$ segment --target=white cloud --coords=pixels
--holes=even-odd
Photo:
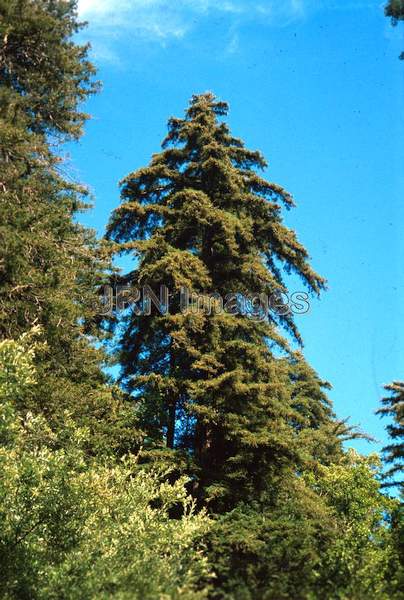
[[[239,51],[240,43],[239,36],[237,32],[237,31],[232,34],[228,43],[225,50],[227,55],[230,55],[235,54]]]
[[[227,52],[231,54],[237,51],[239,42],[236,29],[241,21],[258,20],[273,25],[284,25],[305,16],[306,9],[321,0],[148,0],[78,0],[78,10],[80,18],[89,22],[89,28],[87,32],[92,40],[93,52],[98,60],[119,63],[119,58],[113,49],[115,40],[126,32],[137,38],[164,45],[169,39],[181,39],[194,28],[197,21],[220,13],[227,19],[229,30],[232,34],[231,40],[227,47]]]
[[[136,34],[141,34],[157,38],[178,37],[184,34],[184,26],[174,11],[170,10],[168,3],[158,0],[78,0],[79,17],[89,21],[90,31],[95,31],[99,35],[104,34],[118,35],[125,30],[132,31]]]
[[[162,11],[172,9],[178,9],[202,12],[206,12],[210,10],[218,10],[226,12],[239,12],[246,8],[246,2],[242,0],[179,0],[175,2],[171,0],[78,0],[78,7],[79,13],[83,18],[102,16],[114,13],[118,13],[143,10],[148,9],[152,10],[156,8]]]
[[[230,16],[241,15],[247,19],[263,16],[272,20],[281,16],[300,17],[304,14],[305,6],[314,0],[270,0],[254,2],[247,0],[78,0],[78,10],[80,18],[87,19],[92,27],[102,27],[106,29],[119,25],[139,31],[154,32],[159,36],[178,36],[178,32],[183,32],[189,28],[189,17],[201,16],[216,12],[226,13]]]

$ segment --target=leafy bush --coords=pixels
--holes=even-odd
[[[24,338],[16,342],[7,340],[0,343],[0,577],[2,583],[2,598],[59,599],[77,600],[110,598],[138,600],[203,599],[207,592],[196,590],[196,581],[208,576],[207,562],[202,552],[199,540],[209,527],[207,515],[195,513],[193,501],[187,496],[184,478],[172,484],[165,481],[160,473],[139,471],[136,457],[129,455],[117,462],[89,459],[84,449],[90,431],[76,426],[67,412],[63,444],[55,433],[50,430],[43,417],[18,413],[12,399],[24,396],[36,382],[33,364],[35,345]],[[170,518],[173,506],[181,516],[176,519]]]
[[[315,471],[299,475],[293,474],[277,482],[272,494],[249,504],[241,503],[233,510],[218,517],[208,535],[211,558],[217,573],[217,584],[213,597],[218,600],[314,600],[321,598],[333,600],[390,600],[402,598],[402,570],[399,559],[399,502],[382,494],[380,481],[381,463],[375,454],[365,458],[350,450],[338,462],[325,467],[318,464]],[[398,525],[392,526],[395,518]]]

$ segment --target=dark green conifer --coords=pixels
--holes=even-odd
[[[402,475],[404,467],[404,382],[399,381],[395,381],[384,388],[391,394],[382,399],[382,407],[376,412],[382,416],[386,416],[391,418],[392,422],[387,425],[386,429],[391,439],[391,443],[386,446],[383,450],[385,456],[385,460],[390,466],[386,473],[386,485],[398,485],[403,486],[404,480],[396,480],[396,477]]]
[[[266,181],[259,173],[267,164],[260,153],[246,149],[242,141],[233,137],[221,118],[227,114],[227,105],[209,93],[193,97],[184,119],[171,118],[162,152],[153,156],[151,163],[126,177],[122,185],[122,204],[113,212],[107,235],[115,244],[115,252],[127,252],[139,259],[136,268],[121,279],[136,286],[148,285],[157,293],[162,284],[170,290],[169,314],[136,315],[136,311],[128,311],[121,320],[120,356],[123,383],[134,396],[146,430],[155,444],[190,451],[199,481],[199,493],[219,506],[233,506],[237,499],[264,492],[270,472],[279,474],[284,468],[295,472],[315,456],[321,461],[339,450],[337,427],[321,381],[305,362],[303,356],[293,352],[280,331],[281,326],[299,342],[300,336],[291,310],[279,309],[280,295],[289,292],[282,272],[298,274],[310,293],[318,294],[326,283],[310,266],[307,252],[291,229],[282,223],[282,206],[293,207],[291,195],[279,185]],[[227,299],[227,310],[182,310],[180,304],[181,287],[200,295],[208,307],[210,301],[217,308],[221,298]],[[278,311],[259,303],[242,312],[241,306],[250,294],[276,301]]]
[[[102,282],[105,260],[92,232],[76,222],[77,211],[85,209],[86,191],[65,174],[60,156],[60,142],[78,138],[87,116],[79,110],[79,103],[98,88],[93,81],[94,68],[87,58],[87,47],[75,44],[71,38],[79,29],[75,2],[62,0],[0,0],[0,338],[15,338],[39,324],[46,345],[41,355],[37,357],[39,377],[30,405],[24,408],[43,412],[54,425],[63,426],[64,411],[68,410],[91,429],[98,428],[101,435],[95,445],[114,446],[116,438],[112,431],[106,435],[107,421],[113,430],[124,431],[119,415],[117,393],[105,388],[106,378],[101,369],[102,353],[95,349],[90,336],[97,333],[93,324],[97,307],[96,286]],[[106,421],[99,422],[101,414]]]

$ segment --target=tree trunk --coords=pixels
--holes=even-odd
[[[176,410],[176,401],[174,400],[170,404],[168,408],[168,412],[167,435],[167,447],[174,448],[175,432]]]

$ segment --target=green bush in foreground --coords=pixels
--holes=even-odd
[[[318,467],[317,472],[280,481],[274,487],[274,493],[248,505],[241,503],[232,511],[218,517],[208,534],[211,559],[217,574],[215,589],[212,598],[219,600],[364,600],[371,598],[379,600],[402,599],[400,575],[399,548],[391,522],[398,510],[398,502],[382,494],[378,478],[381,468],[380,461],[376,455],[364,457],[351,450],[336,464]]]
[[[0,342],[0,562],[1,598],[69,599],[106,598],[152,600],[204,598],[207,593],[196,591],[195,581],[208,576],[206,560],[198,546],[198,538],[208,530],[208,519],[203,513],[195,514],[193,502],[187,495],[183,479],[171,484],[164,482],[160,474],[138,471],[136,457],[128,456],[116,464],[89,461],[83,449],[89,431],[77,428],[67,414],[63,444],[47,426],[44,418],[29,414],[19,415],[12,400],[26,394],[35,383],[35,371],[32,364],[35,344],[27,351],[27,338],[17,342],[8,340]],[[182,516],[177,519],[170,518],[173,506]]]

